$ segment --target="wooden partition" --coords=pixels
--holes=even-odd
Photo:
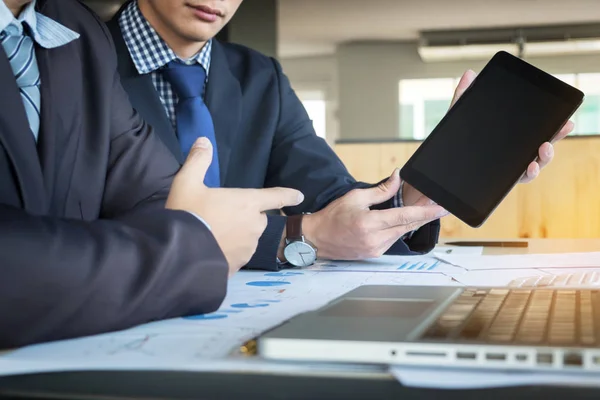
[[[555,159],[534,182],[517,186],[506,198],[484,225],[477,229],[471,228],[452,216],[446,217],[442,223],[442,237],[467,238],[600,238],[600,137],[577,138],[567,138],[555,146]],[[376,143],[337,144],[334,149],[357,180],[376,182],[388,175],[397,167],[401,167],[420,144],[419,142],[390,142]]]

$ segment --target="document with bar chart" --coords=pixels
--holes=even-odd
[[[451,274],[461,274],[465,272],[463,268],[445,262],[441,259],[435,257],[419,256],[387,256],[379,259],[372,259],[364,261],[320,261],[308,268],[310,270],[336,272],[334,271],[355,272],[372,272],[415,273],[422,274],[426,273]]]

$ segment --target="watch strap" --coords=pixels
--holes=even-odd
[[[287,216],[286,233],[286,238],[288,242],[302,240],[303,236],[302,229],[302,223],[303,215],[301,214],[299,215]]]

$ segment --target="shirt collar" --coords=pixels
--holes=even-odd
[[[149,23],[140,11],[137,1],[133,1],[128,5],[119,18],[119,24],[126,44],[138,73],[145,74],[153,72],[163,67],[171,61],[178,59],[177,55],[173,51]],[[205,70],[208,77],[210,67],[212,44],[210,39],[200,52],[189,60],[181,60],[187,63],[194,62],[198,62]]]
[[[23,35],[23,24],[28,25],[32,37],[38,45],[48,49],[59,47],[79,38],[79,34],[76,33],[53,20],[35,11],[36,0],[32,0],[16,19],[4,2],[0,0],[0,32],[4,31],[10,26],[15,29],[17,34]]]

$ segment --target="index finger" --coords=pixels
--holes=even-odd
[[[444,208],[438,205],[426,205],[422,206],[410,206],[377,211],[377,216],[380,228],[391,228],[399,226],[408,226],[426,221],[429,222],[446,216],[449,213]]]
[[[286,207],[290,207],[298,205],[304,200],[304,195],[299,191],[294,189],[279,187],[274,188],[258,189],[249,189],[250,193],[248,193],[252,203],[257,206],[260,212],[271,210],[281,209]]]

